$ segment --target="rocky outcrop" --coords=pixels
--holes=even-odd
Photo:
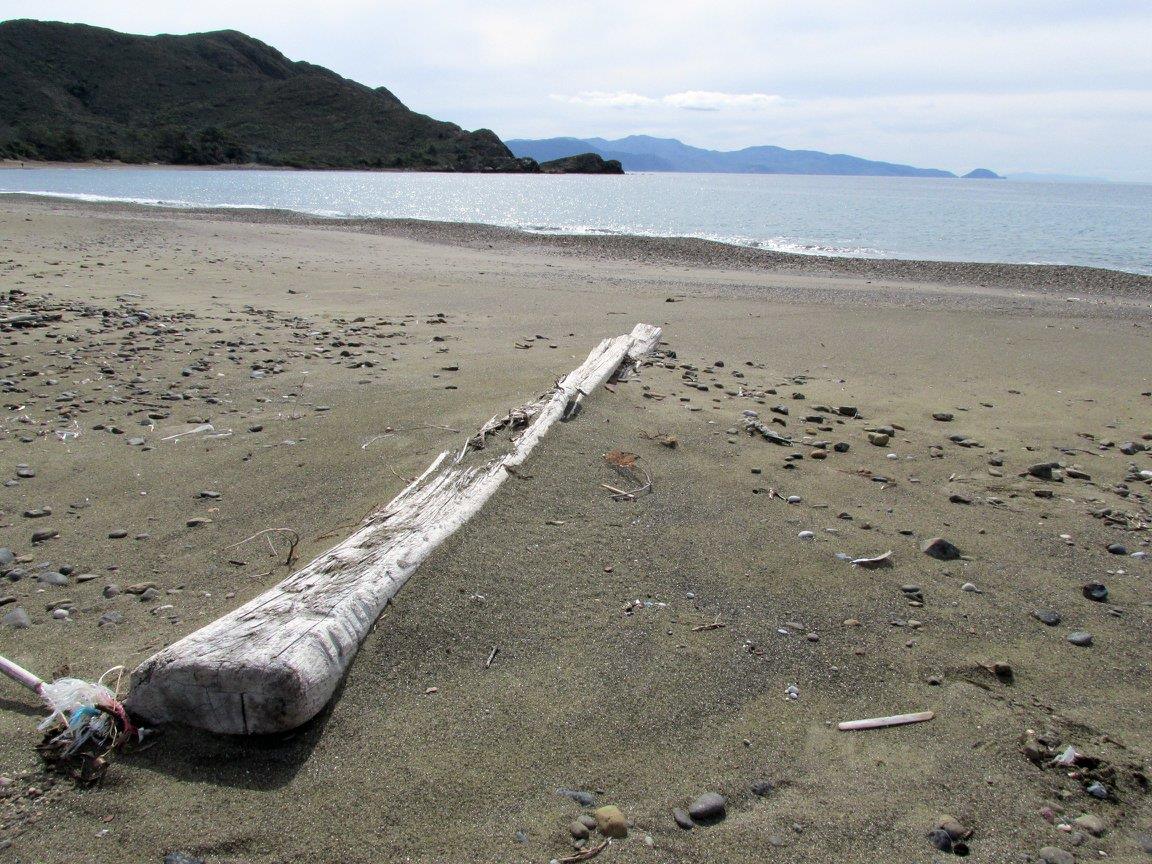
[[[577,173],[584,174],[625,174],[620,161],[613,159],[606,160],[596,153],[585,153],[577,155],[546,161],[539,164],[540,173],[557,174]]]

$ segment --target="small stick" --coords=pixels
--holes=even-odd
[[[599,854],[611,843],[607,839],[597,846],[586,849],[572,855],[557,859],[558,864],[574,864],[591,859]]]
[[[499,651],[499,646],[494,646],[489,654],[485,663],[485,669],[490,668],[493,662]]]
[[[726,627],[726,624],[719,621],[708,624],[695,626],[691,628],[693,632],[705,632]]]
[[[839,723],[837,728],[841,731],[851,731],[890,727],[922,722],[930,720],[935,716],[932,710],[927,711],[874,718],[843,722]]]

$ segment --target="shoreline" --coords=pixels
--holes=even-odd
[[[312,723],[273,738],[224,737],[166,725],[144,750],[116,758],[102,787],[84,790],[44,772],[34,748],[42,709],[34,695],[10,687],[0,708],[0,850],[27,862],[161,862],[177,853],[204,864],[275,864],[286,861],[540,864],[598,848],[569,827],[594,806],[616,805],[631,824],[596,864],[711,861],[740,864],[927,860],[942,813],[971,831],[973,861],[1021,860],[1048,846],[1076,849],[1077,859],[1135,860],[1152,822],[1146,659],[1152,646],[1148,525],[1152,496],[1152,321],[1147,299],[1068,302],[1056,293],[888,280],[736,261],[724,247],[615,238],[552,238],[458,225],[345,225],[249,215],[0,200],[2,316],[40,326],[5,326],[0,533],[0,632],[6,657],[35,672],[88,678],[144,659],[251,600],[339,541],[482,423],[536,397],[583,361],[591,347],[642,322],[662,327],[665,345],[636,376],[588,394],[579,416],[555,425],[513,478],[422,564],[361,645],[336,696]],[[653,482],[630,502],[612,496],[612,451],[634,454]],[[688,832],[671,814],[708,791],[726,798],[727,818]],[[931,710],[932,722],[873,732],[837,732],[839,721]],[[1051,764],[1069,746],[1086,756],[1086,777]],[[750,411],[793,444],[787,447],[743,427]],[[963,554],[943,561],[922,551],[937,536]],[[870,570],[848,562],[888,551],[891,568]],[[1100,801],[1088,781],[1103,783],[1115,800]]]
[[[979,288],[997,287],[1048,296],[1069,293],[1152,302],[1152,275],[1080,265],[997,263],[890,258],[871,258],[774,251],[698,238],[627,235],[549,234],[498,225],[403,218],[330,217],[283,209],[251,207],[180,207],[119,201],[101,201],[18,192],[3,192],[0,198],[77,211],[90,209],[109,214],[127,214],[304,227],[353,232],[470,248],[491,248],[498,244],[510,248],[533,248],[565,255],[584,255],[635,263],[691,266],[712,269],[744,270],[792,276],[837,277],[850,279]]]

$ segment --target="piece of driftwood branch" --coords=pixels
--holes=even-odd
[[[928,721],[934,718],[934,712],[930,710],[920,712],[843,722],[839,723],[837,728],[841,731],[850,731],[874,729],[903,725]]]
[[[456,454],[442,452],[424,473],[385,506],[368,517],[351,536],[257,598],[150,657],[135,670],[127,705],[130,711],[152,723],[178,722],[226,734],[272,733],[292,729],[314,717],[331,698],[359,646],[386,605],[434,548],[469,520],[510,476],[506,469],[523,463],[549,428],[559,420],[573,417],[582,400],[606,381],[625,378],[657,344],[661,328],[640,323],[631,333],[602,341],[579,366],[537,400],[489,422]],[[504,454],[477,465],[460,464],[466,455],[506,428],[516,435]]]

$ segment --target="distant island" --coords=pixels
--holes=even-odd
[[[775,146],[756,146],[734,151],[710,150],[687,145],[678,140],[638,135],[618,139],[561,137],[544,139],[510,139],[505,143],[516,156],[541,160],[558,159],[589,151],[605,159],[618,160],[626,171],[739,173],[952,178],[958,176],[951,171],[870,160],[843,154],[832,154],[808,150],[790,150]],[[971,178],[998,178],[996,174],[986,169],[978,169],[965,176]]]
[[[188,35],[137,36],[85,25],[27,20],[0,21],[0,159],[76,162],[103,161],[189,165],[251,164],[303,168],[333,168],[540,173],[541,167],[534,158],[515,156],[491,130],[472,131],[413,112],[384,87],[370,88],[316,65],[289,60],[277,50],[245,34],[230,30]],[[543,170],[611,173],[613,166],[591,153],[575,162],[546,166]]]

